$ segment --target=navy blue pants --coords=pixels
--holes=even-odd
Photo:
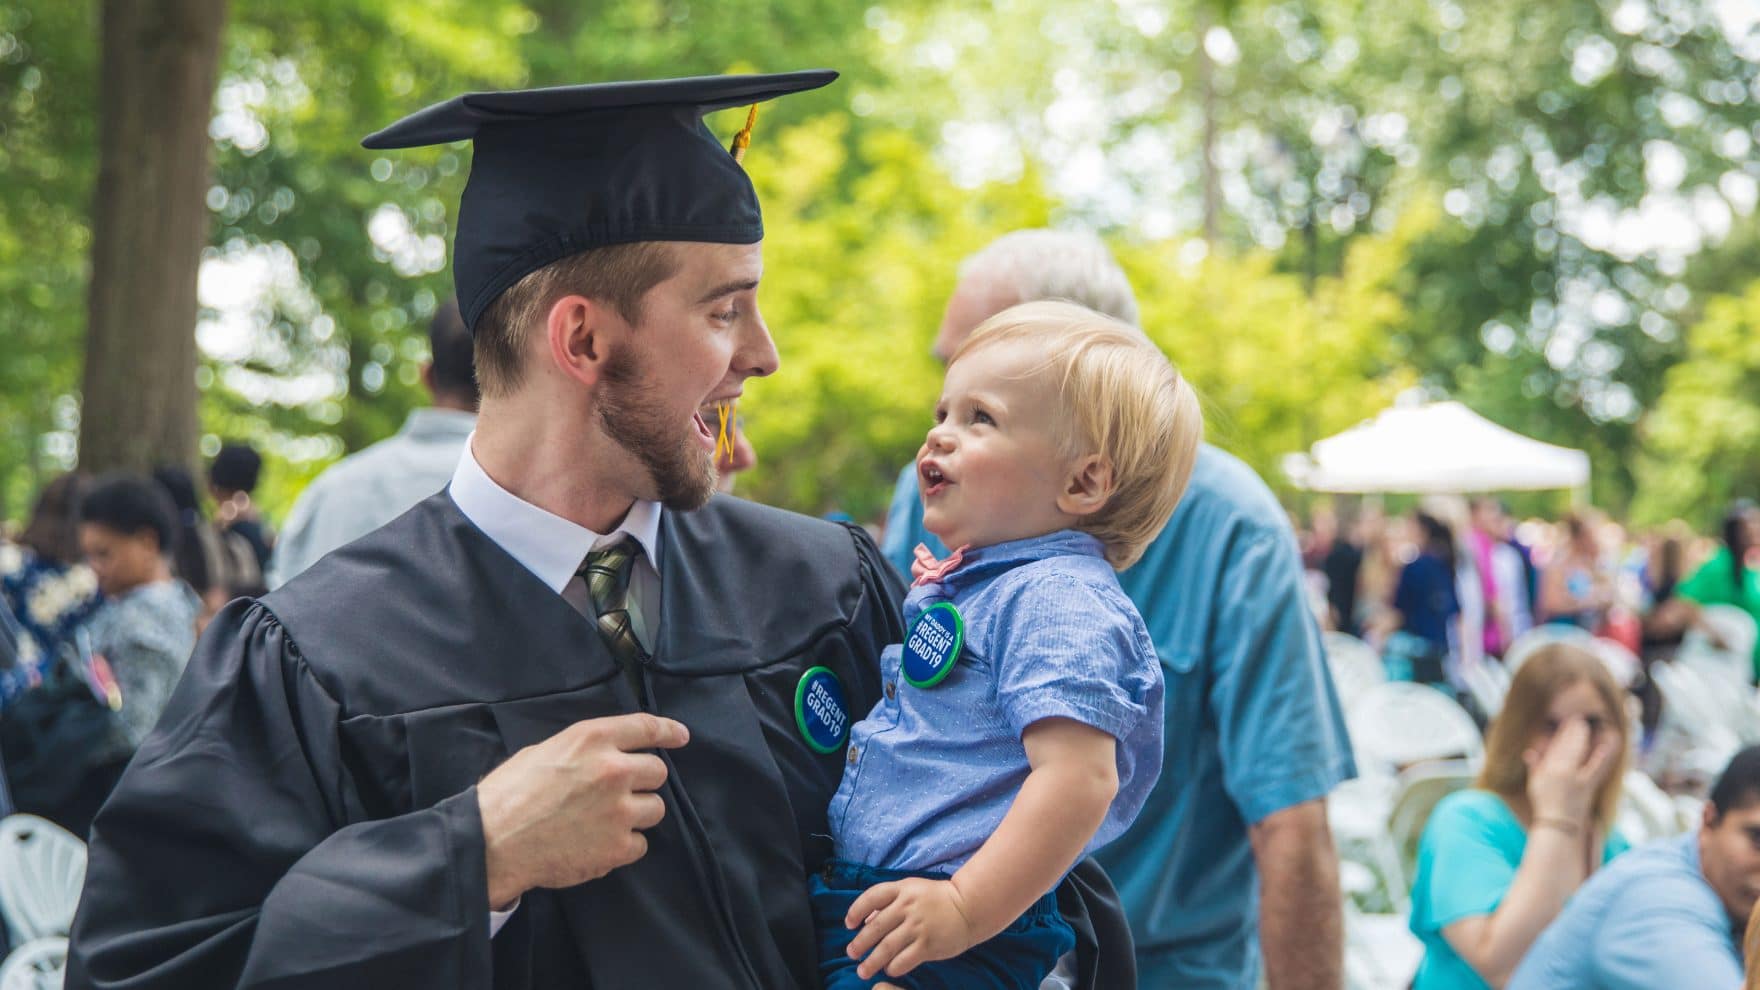
[[[826,990],[866,990],[883,981],[911,990],[1036,990],[1061,957],[1075,947],[1075,934],[1056,909],[1055,893],[1048,893],[1002,933],[954,958],[921,964],[904,977],[890,978],[882,974],[865,981],[856,974],[859,961],[848,958],[847,947],[860,929],[847,929],[843,920],[860,893],[880,883],[914,877],[946,880],[946,875],[882,869],[833,860],[811,879],[810,896],[819,942],[819,969]]]

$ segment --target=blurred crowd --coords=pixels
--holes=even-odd
[[[1642,675],[1654,662],[1670,658],[1694,629],[1721,644],[1721,632],[1705,619],[1704,606],[1734,606],[1760,619],[1760,594],[1755,594],[1756,572],[1748,558],[1760,547],[1760,508],[1745,499],[1730,505],[1716,534],[1696,533],[1682,521],[1639,532],[1594,509],[1579,508],[1557,519],[1515,518],[1501,499],[1430,497],[1405,514],[1389,514],[1377,503],[1362,499],[1323,505],[1296,522],[1313,610],[1322,627],[1360,637],[1381,651],[1398,675],[1424,683],[1449,684],[1466,694],[1465,673],[1486,658],[1500,658],[1530,629],[1551,624],[1573,627],[1626,647],[1644,665],[1635,689],[1643,702],[1645,731],[1655,730],[1659,700]],[[1760,646],[1752,659],[1760,672]]]

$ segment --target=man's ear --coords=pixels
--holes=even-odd
[[[600,381],[613,350],[624,345],[628,328],[611,307],[582,295],[568,295],[557,300],[548,311],[544,328],[551,362],[561,373],[583,384],[595,385]]]
[[[1074,516],[1088,516],[1103,509],[1115,490],[1113,470],[1109,462],[1099,454],[1090,454],[1079,458],[1072,467],[1057,501],[1058,508],[1064,513]]]

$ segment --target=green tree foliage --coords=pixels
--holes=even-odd
[[[1143,326],[1196,387],[1205,405],[1208,440],[1241,456],[1263,476],[1278,483],[1280,457],[1371,417],[1417,378],[1397,357],[1394,334],[1407,315],[1393,287],[1404,258],[1404,241],[1423,229],[1416,219],[1409,229],[1354,242],[1338,272],[1313,281],[1278,269],[1272,252],[1211,256],[1195,264],[1181,261],[1184,245],[1167,242],[1127,247],[1120,253],[1141,299]]]
[[[1716,370],[1732,353],[1712,329],[1756,271],[1748,213],[1756,196],[1756,40],[1729,5],[1691,0],[1385,0],[1058,3],[1053,0],[892,0],[853,6],[802,0],[301,0],[234,0],[214,110],[215,170],[200,339],[204,449],[234,437],[256,440],[270,460],[261,500],[277,510],[325,463],[392,432],[421,395],[424,322],[447,291],[452,218],[469,164],[468,146],[372,154],[357,140],[410,110],[461,91],[617,78],[837,66],[840,84],[765,108],[748,164],[765,202],[769,235],[763,305],[784,357],[783,374],[751,384],[744,407],[761,464],[741,485],[753,496],[809,511],[877,512],[896,468],[918,446],[941,372],[926,354],[961,257],[1014,226],[1075,223],[1102,229],[1133,275],[1149,329],[1204,392],[1214,437],[1277,481],[1276,456],[1358,421],[1412,382],[1457,395],[1505,426],[1591,450],[1599,501],[1618,507],[1637,489],[1662,486],[1645,513],[1675,512],[1726,490],[1661,480],[1697,407],[1753,383]],[[0,0],[0,407],[0,514],[16,516],[43,473],[72,462],[95,151],[96,30],[92,4]],[[1711,255],[1654,233],[1671,210],[1737,238]]]
[[[1219,250],[1259,247],[1279,252],[1280,267],[1308,274],[1336,270],[1352,238],[1390,229],[1414,208],[1445,212],[1445,219],[1411,244],[1398,289],[1408,312],[1397,345],[1432,387],[1455,394],[1495,420],[1552,441],[1588,448],[1595,460],[1597,500],[1619,507],[1631,496],[1639,420],[1657,399],[1667,369],[1680,354],[1679,327],[1692,318],[1685,268],[1702,226],[1714,237],[1755,200],[1756,35],[1735,5],[1685,0],[1561,0],[1555,3],[1441,0],[1246,0],[1180,5],[1134,0],[1078,7],[1047,0],[1008,0],[997,5],[947,4],[893,23],[891,57],[946,83],[940,102],[918,100],[1000,146],[977,163],[1004,174],[1015,159],[1038,160],[1069,209],[1092,222],[1160,236],[1198,232],[1207,195],[1198,164],[1207,126],[1214,130]],[[1751,257],[1730,258],[1738,286],[1758,273]]]
[[[866,520],[883,511],[897,470],[921,445],[940,387],[941,369],[929,352],[961,260],[1004,230],[1044,224],[1051,205],[1029,180],[972,191],[960,189],[934,167],[925,148],[906,132],[875,130],[848,150],[844,117],[827,115],[792,129],[746,159],[766,208],[765,277],[759,300],[783,361],[780,375],[748,384],[742,407],[760,462],[739,489],[752,497],[816,513],[839,509]]]
[[[0,315],[0,463],[0,516],[20,510],[48,473],[71,459],[78,407],[74,394],[81,372],[85,298],[85,256],[91,236],[88,215],[96,165],[96,32],[94,4],[17,3],[0,1]]]
[[[1647,523],[1681,517],[1706,530],[1713,528],[1730,498],[1760,491],[1760,286],[1757,282],[1741,294],[1717,297],[1707,304],[1703,318],[1686,332],[1686,357],[1668,371],[1658,408],[1646,423],[1644,454],[1638,463],[1639,496],[1634,505],[1634,518]]]

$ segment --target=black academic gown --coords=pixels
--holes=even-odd
[[[263,600],[233,602],[206,631],[158,727],[147,739],[93,827],[86,885],[73,929],[67,988],[175,988],[731,988],[777,990],[818,987],[804,877],[830,853],[824,813],[842,773],[843,753],[819,754],[803,742],[794,720],[795,685],[815,665],[835,671],[858,719],[879,695],[879,651],[902,638],[899,581],[862,531],[719,496],[701,511],[665,513],[661,533],[662,618],[652,660],[639,673],[651,710],[687,724],[692,742],[667,754],[666,813],[642,860],[567,891],[532,891],[492,941],[476,782],[518,749],[543,741],[579,719],[639,710],[638,697],[589,622],[467,521],[444,493],[321,562]]]

